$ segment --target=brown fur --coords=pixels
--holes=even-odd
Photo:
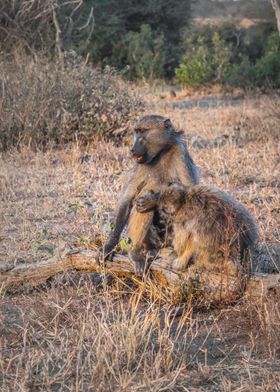
[[[137,274],[143,274],[145,259],[143,252],[143,247],[158,247],[160,242],[158,237],[154,235],[153,225],[159,228],[159,221],[156,217],[155,211],[150,211],[144,214],[138,212],[135,207],[135,201],[143,190],[154,189],[160,189],[169,183],[175,181],[184,185],[194,184],[198,182],[198,172],[187,150],[186,144],[181,137],[181,133],[175,130],[169,119],[160,116],[150,115],[142,118],[136,125],[134,135],[134,147],[137,146],[145,152],[146,160],[144,163],[136,163],[129,175],[127,183],[124,187],[121,200],[116,215],[115,228],[112,232],[103,250],[105,256],[112,251],[117,244],[124,226],[128,223],[128,234],[131,239],[131,244],[129,252],[131,259],[135,266]]]
[[[185,187],[180,184],[173,183],[160,193],[152,190],[146,191],[137,201],[137,211],[142,212],[150,211],[156,206],[169,216],[173,224],[174,234],[173,246],[178,258],[172,262],[172,267],[182,271],[194,262],[195,268],[202,266],[212,270],[223,271],[231,275],[241,272],[249,272],[251,253],[254,245],[258,238],[258,234],[255,222],[247,210],[226,193],[212,187],[204,185],[197,185]]]

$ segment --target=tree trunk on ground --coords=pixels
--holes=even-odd
[[[128,257],[120,254],[115,255],[112,262],[107,262],[105,267],[101,266],[97,263],[95,258],[96,254],[92,251],[83,249],[79,249],[72,251],[66,251],[45,261],[31,264],[20,264],[15,266],[7,264],[0,264],[0,284],[2,287],[2,292],[6,290],[15,289],[22,286],[27,286],[32,287],[44,282],[51,277],[57,274],[71,270],[77,270],[87,272],[109,272],[120,277],[129,277],[142,286],[149,289],[156,288],[158,291],[163,290],[170,295],[169,298],[175,302],[181,302],[188,299],[189,294],[198,293],[211,301],[229,301],[236,297],[241,295],[240,288],[240,279],[235,276],[226,276],[217,272],[201,270],[196,272],[195,276],[189,276],[188,271],[182,272],[177,272],[168,268],[170,260],[168,250],[163,250],[160,257],[153,261],[151,265],[149,275],[144,282],[135,276],[133,267]],[[280,274],[255,274],[247,281],[246,290],[249,296],[259,297],[273,291],[280,289]]]

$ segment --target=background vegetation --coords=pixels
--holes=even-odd
[[[3,0],[0,7],[0,105],[0,148],[5,150],[13,145],[30,144],[37,147],[77,140],[88,142],[97,137],[123,137],[129,128],[130,120],[143,109],[143,101],[137,96],[131,85],[126,85],[130,81],[155,83],[164,80],[193,88],[218,83],[226,89],[233,87],[276,89],[280,87],[280,40],[275,25],[269,19],[248,28],[241,27],[237,24],[219,24],[208,26],[192,23],[192,0],[145,0],[140,2],[135,0],[56,0],[16,0],[12,2]]]
[[[38,56],[36,60],[25,56],[15,56],[12,61],[0,61],[0,74],[5,75],[2,81],[2,97],[0,97],[1,122],[0,129],[0,148],[5,150],[14,145],[27,144],[33,147],[44,147],[49,144],[59,144],[76,141],[87,143],[102,136],[106,138],[117,139],[128,129],[130,121],[141,108],[141,103],[133,91],[128,91],[127,84],[122,81],[116,72],[107,67],[102,71],[86,64],[84,60],[73,53],[66,52],[63,56],[63,67],[60,61],[48,61]]]
[[[189,86],[196,86],[214,83],[219,83],[226,86],[247,87],[257,87],[280,88],[280,40],[278,32],[274,30],[273,26],[268,24],[262,24],[253,26],[247,29],[240,29],[233,25],[224,25],[216,28],[204,27],[187,33],[184,43],[184,54],[181,59],[180,64],[175,71],[177,79],[180,83]]]
[[[220,83],[227,85],[247,87],[260,86],[279,88],[280,45],[275,19],[264,19],[260,22],[247,28],[227,22],[205,27],[192,23],[191,0],[145,0],[140,2],[135,0],[89,0],[82,2],[75,0],[70,1],[36,0],[31,1],[19,0],[12,2],[5,0],[0,9],[0,48],[3,53],[11,52],[16,47],[23,46],[28,53],[36,53],[39,49],[50,57],[57,53],[60,57],[63,51],[74,50],[80,55],[87,56],[93,64],[102,66],[109,65],[121,71],[124,76],[131,80],[152,80],[164,78],[172,79],[176,74],[176,79],[180,84],[197,86],[207,83]],[[263,3],[259,12],[265,12]]]

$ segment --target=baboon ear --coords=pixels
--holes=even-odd
[[[172,124],[169,118],[168,118],[164,120],[164,125],[166,129],[168,129],[172,127]]]

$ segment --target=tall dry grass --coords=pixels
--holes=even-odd
[[[18,51],[10,58],[0,57],[0,150],[6,150],[14,146],[19,147],[25,145],[35,148],[45,148],[52,145],[62,145],[66,143],[78,141],[84,143],[89,143],[98,138],[117,139],[122,137],[129,128],[130,122],[142,109],[141,99],[131,85],[122,81],[118,74],[110,68],[103,70],[94,68],[73,52],[63,54],[63,61],[51,62],[46,58],[38,56],[34,58]]]
[[[280,386],[279,365],[279,353],[273,349],[277,340],[271,339],[271,331],[279,325],[279,312],[277,319],[269,317],[270,325],[269,329],[262,324],[251,326],[263,315],[262,310],[257,311],[255,305],[246,305],[246,312],[252,312],[248,306],[253,307],[256,312],[253,319],[243,313],[245,304],[214,312],[194,313],[192,309],[187,309],[181,318],[173,317],[173,310],[145,300],[140,293],[126,293],[122,290],[122,297],[109,287],[96,290],[89,275],[79,279],[73,275],[57,278],[46,288],[35,293],[2,300],[1,345],[0,366],[3,391],[212,391],[278,391]],[[255,347],[263,342],[262,349]]]

